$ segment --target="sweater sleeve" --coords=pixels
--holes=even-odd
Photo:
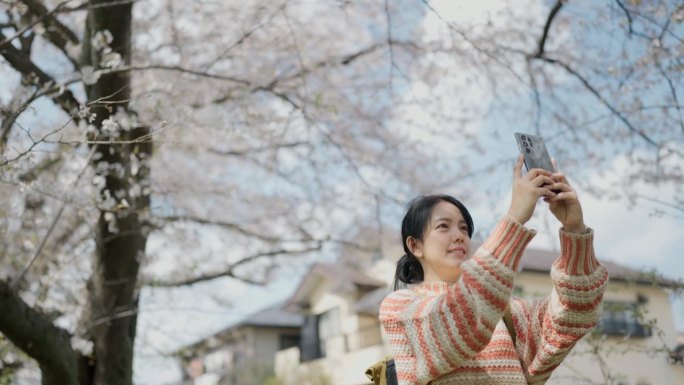
[[[596,325],[601,316],[603,295],[608,281],[607,271],[595,258],[593,247],[593,231],[589,230],[583,234],[568,233],[560,229],[561,256],[552,264],[551,277],[553,284],[552,292],[547,297],[532,301],[516,298],[511,301],[511,309],[517,336],[516,346],[526,377],[528,384],[543,384],[567,355],[575,344]]]
[[[403,384],[424,384],[449,372],[485,348],[490,340],[497,323],[501,318],[510,298],[516,269],[523,251],[535,234],[510,218],[504,218],[499,223],[494,232],[472,257],[461,265],[462,272],[458,281],[443,294],[429,296],[410,289],[393,292],[382,303],[380,309],[380,320],[388,336],[395,360],[399,382]]]

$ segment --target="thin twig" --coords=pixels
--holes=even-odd
[[[61,203],[61,205],[47,232],[43,238],[39,246],[36,250],[33,257],[20,273],[13,281],[10,286],[12,290],[15,290],[22,279],[40,255],[48,239],[54,230],[66,206],[66,201]],[[88,156],[84,166],[72,184],[75,187],[87,169],[95,153],[97,146],[93,146]]]
[[[631,14],[627,8],[625,6],[620,0],[616,0],[617,3],[619,7],[623,10],[628,21],[628,29],[629,37],[631,37],[634,31],[633,30],[633,22]]]

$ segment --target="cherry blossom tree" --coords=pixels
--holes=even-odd
[[[450,10],[448,4],[415,0],[373,2],[209,1],[149,0],[4,0],[0,20],[1,90],[0,173],[3,275],[0,279],[0,357],[4,374],[35,361],[44,384],[131,383],[139,294],[143,286],[178,287],[224,278],[262,285],[292,260],[328,249],[355,247],[365,252],[380,249],[379,238],[413,194],[434,191],[454,191],[475,201],[495,197],[512,157],[500,153],[518,127],[543,135],[564,167],[581,175],[618,166],[630,170],[617,186],[583,181],[583,187],[595,193],[654,203],[663,213],[680,213],[684,124],[680,102],[683,8],[674,1],[619,1],[595,4],[529,2],[497,5],[482,15]],[[656,182],[673,193],[667,198],[641,195],[639,185]],[[225,250],[210,249],[204,244],[209,231],[220,238]],[[146,247],[151,236],[170,244],[154,252]],[[358,236],[360,227],[374,236]]]

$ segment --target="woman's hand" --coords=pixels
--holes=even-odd
[[[544,200],[549,203],[549,209],[562,224],[565,231],[576,233],[581,233],[585,231],[586,227],[583,220],[583,212],[576,191],[570,185],[565,175],[561,173],[553,173],[551,176],[554,182],[549,188],[558,192],[554,197],[546,198]]]
[[[522,176],[522,170],[524,157],[520,154],[514,167],[514,172],[511,205],[507,215],[522,224],[526,223],[531,217],[534,211],[537,201],[541,196],[550,199],[554,198],[556,194],[551,191],[551,186],[556,182],[551,178],[552,173],[542,169],[532,169],[524,176]]]

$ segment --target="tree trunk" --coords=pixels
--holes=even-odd
[[[116,203],[114,208],[108,207],[101,208],[96,235],[96,252],[93,276],[89,282],[91,315],[90,333],[94,342],[95,368],[94,384],[132,384],[133,351],[137,317],[138,290],[137,283],[140,262],[144,254],[147,237],[141,216],[149,211],[149,197],[145,194],[131,196],[132,186],[141,185],[139,190],[145,190],[150,172],[146,165],[151,153],[150,142],[131,144],[130,142],[148,134],[150,129],[143,127],[134,127],[129,130],[119,130],[119,137],[113,137],[102,129],[102,122],[119,110],[131,115],[128,104],[131,92],[130,76],[126,71],[102,76],[95,84],[86,87],[88,102],[97,116],[94,122],[99,131],[98,140],[126,141],[130,144],[98,144],[94,163],[106,162],[110,168],[102,174],[106,182],[101,194],[102,200],[113,196]],[[100,67],[102,51],[93,45],[91,40],[98,32],[111,34],[111,50],[121,55],[123,63],[130,64],[131,48],[132,3],[110,5],[108,0],[91,0],[83,43],[82,66]],[[137,157],[142,167],[133,169],[131,157]]]

